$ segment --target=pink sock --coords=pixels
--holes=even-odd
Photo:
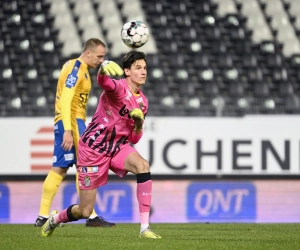
[[[141,224],[149,224],[149,217],[151,201],[152,189],[152,180],[148,180],[148,181],[141,183],[137,183],[137,199],[139,203],[139,207],[141,220]]]
[[[140,215],[141,225],[145,225],[146,228],[149,224],[149,214],[151,213],[147,212],[145,213],[140,213]]]
[[[68,208],[65,209],[58,214],[54,216],[54,220],[55,224],[70,222],[69,217],[68,219],[67,212]]]

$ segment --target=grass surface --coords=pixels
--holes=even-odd
[[[87,228],[82,224],[67,224],[63,227],[56,229],[52,237],[44,238],[40,236],[40,228],[36,228],[32,225],[18,225],[0,224],[0,250],[7,250],[5,249],[13,250],[26,249],[30,250],[37,249],[41,250],[62,249],[66,250],[71,249],[95,250],[96,249],[164,249],[178,249],[182,250],[193,249],[254,249],[256,250],[261,249],[265,250],[272,249],[300,249],[300,224],[196,224],[152,224],[153,231],[162,236],[162,240],[142,239],[139,238],[139,224],[119,224],[114,228]]]

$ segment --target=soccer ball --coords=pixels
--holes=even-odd
[[[133,48],[138,48],[142,46],[148,41],[149,35],[149,30],[147,26],[146,26],[144,22],[136,20],[134,20],[124,24],[121,31],[121,37],[123,41],[128,47]]]

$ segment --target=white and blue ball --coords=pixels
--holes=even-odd
[[[133,48],[137,48],[141,47],[145,44],[147,43],[149,36],[149,30],[147,26],[146,26],[144,22],[136,20],[132,20],[132,21],[125,23],[122,28],[121,33],[121,37],[123,41],[128,47]]]

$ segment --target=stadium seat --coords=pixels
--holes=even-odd
[[[210,97],[214,97],[218,95],[219,94],[219,90],[218,85],[214,82],[206,82],[204,85],[204,96]]]
[[[300,100],[298,96],[294,94],[290,95],[285,97],[285,109],[286,113],[299,114],[300,112]]]
[[[263,82],[256,82],[255,84],[254,82],[253,92],[253,96],[255,97],[264,98],[269,97],[270,92],[269,89],[269,85],[268,87],[267,83]]]
[[[293,94],[295,91],[293,85],[289,82],[280,82],[278,88],[279,94],[281,97],[285,97],[293,95]]]
[[[229,82],[228,91],[228,95],[231,97],[243,97],[245,93],[245,89],[243,84],[240,82],[231,82],[230,84]]]

